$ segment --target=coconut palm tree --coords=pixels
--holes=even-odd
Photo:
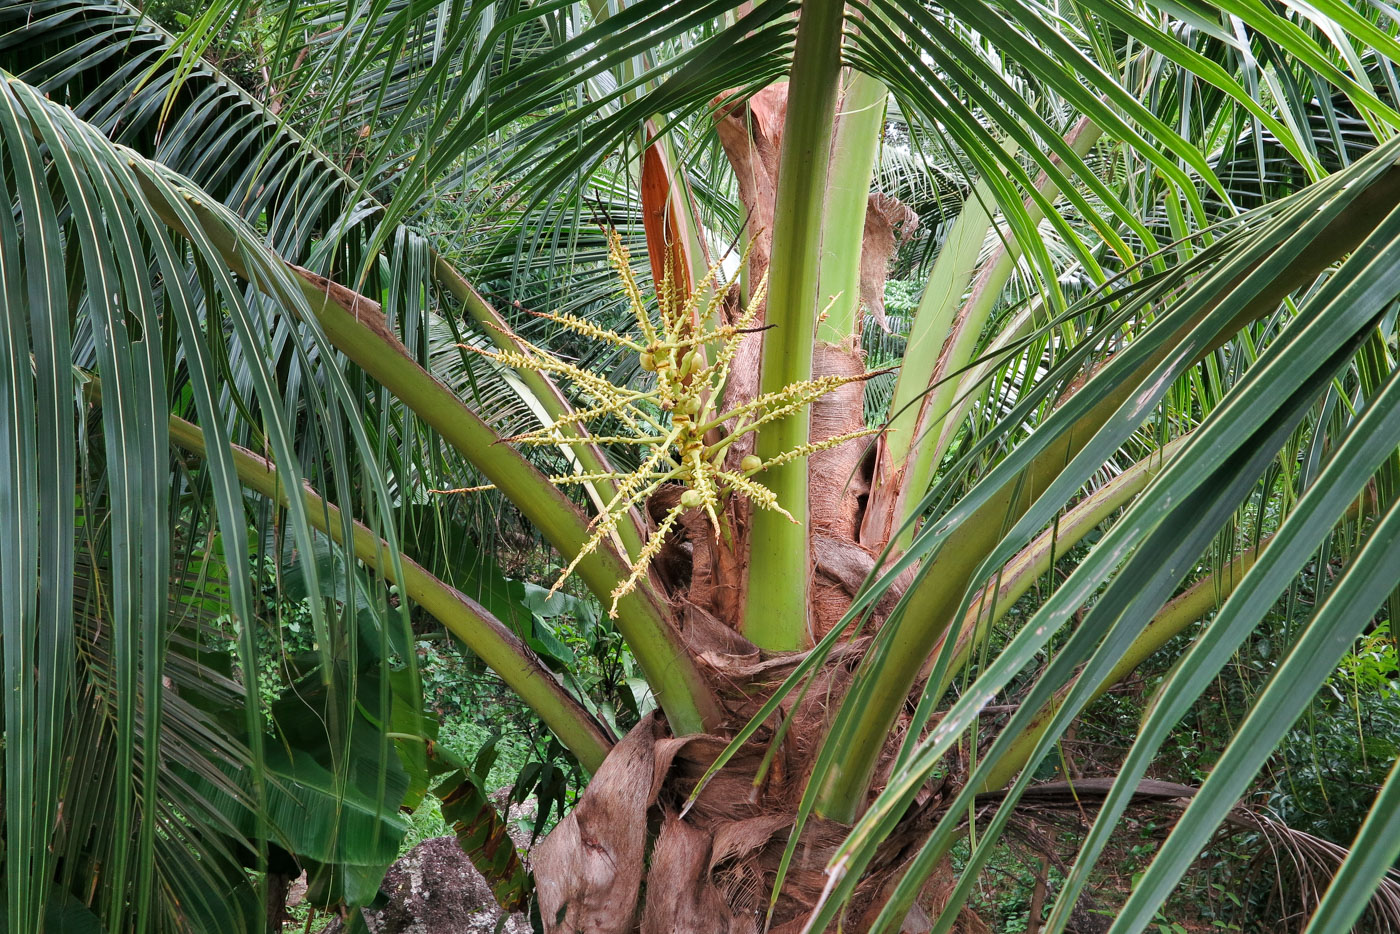
[[[545,931],[952,930],[1009,821],[1056,795],[1091,813],[1043,930],[1065,931],[1096,862],[1127,810],[1166,797],[1181,816],[1111,922],[1113,934],[1144,929],[1220,825],[1248,821],[1239,798],[1400,579],[1395,298],[1400,297],[1395,10],[1374,4],[914,2],[373,2],[259,5],[239,86],[216,67],[242,3],[194,10],[179,40],[120,1],[8,0],[0,8],[1,279],[5,304],[3,536],[6,916],[10,930],[232,930],[277,923],[285,877],[306,868],[317,899],[352,909],[371,903],[412,808],[433,788],[505,905],[533,896]],[[529,881],[480,790],[481,771],[434,743],[413,650],[415,612],[433,617],[530,706],[591,779],[576,805],[534,852]],[[657,708],[621,724],[543,659],[549,635],[488,558],[479,496],[517,511],[624,638]],[[1206,780],[1195,790],[1143,781],[1164,739],[1308,563],[1340,566]],[[1038,786],[1038,767],[1088,704],[1185,632],[1194,637],[1159,689],[1114,780]],[[1350,851],[1335,855],[1305,930],[1346,931],[1366,913],[1393,924],[1400,784],[1391,773]],[[308,595],[315,648],[290,691],[263,702],[267,608],[256,569],[270,559]],[[884,285],[894,256],[925,283],[912,314],[884,315]],[[1034,587],[1042,597],[1028,617],[1007,610]]]

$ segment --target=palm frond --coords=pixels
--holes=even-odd
[[[190,672],[169,609],[174,567],[187,568],[173,518],[220,530],[218,555],[240,671],[259,671],[247,514],[228,448],[232,431],[251,432],[292,475],[300,474],[299,444],[348,427],[361,458],[373,456],[347,385],[335,377],[302,387],[305,409],[289,408],[269,361],[328,352],[317,332],[249,294],[226,270],[222,255],[202,233],[192,206],[202,199],[178,177],[119,146],[29,86],[8,77],[0,88],[0,156],[5,165],[3,275],[10,319],[5,356],[9,493],[27,497],[7,512],[6,594],[4,665],[6,691],[5,816],[10,928],[36,930],[52,896],[58,863],[51,841],[68,830],[60,810],[67,752],[85,734],[93,751],[122,762],[184,762],[203,772],[190,745],[216,727],[168,687]],[[97,812],[112,821],[101,889],[75,888],[110,928],[182,929],[189,924],[183,886],[166,886],[178,858],[200,844],[199,825],[209,826],[215,815],[163,768],[122,768],[102,771],[91,811],[67,815],[89,822]],[[245,799],[256,814],[266,799],[264,725],[255,684],[245,679],[231,725],[235,739],[199,743],[199,753],[251,776]],[[174,397],[186,400],[215,439],[196,511],[173,476],[167,417]],[[263,261],[261,239],[232,214],[217,208],[251,260],[249,273],[268,282],[289,274]],[[316,602],[310,604],[325,667],[332,666],[331,647],[343,643],[340,620]],[[161,191],[193,238],[178,248],[150,204],[149,190]],[[303,504],[289,503],[285,529],[303,553],[314,552],[316,541]],[[89,607],[79,607],[72,582],[79,555],[105,585],[85,594]],[[74,679],[84,618],[102,621],[81,669],[96,679],[85,685]],[[88,419],[82,408],[99,397],[84,389],[84,370],[101,378],[101,404]],[[255,853],[265,847],[269,832],[255,820],[250,829]],[[209,841],[210,873],[241,881],[222,872],[217,843]],[[240,355],[238,371],[214,352],[219,343]],[[367,491],[366,503],[389,502],[383,485]],[[317,569],[304,568],[312,593],[319,590]],[[379,638],[408,620],[390,616]],[[90,490],[75,500],[80,469]],[[87,843],[76,826],[69,845]],[[81,860],[64,866],[76,879]]]

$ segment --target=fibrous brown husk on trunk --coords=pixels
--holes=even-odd
[[[888,331],[884,307],[884,286],[891,261],[899,244],[911,238],[919,224],[919,217],[911,208],[892,196],[877,192],[869,196],[863,236],[861,260],[861,300],[864,311],[873,316],[880,327]]]
[[[848,551],[866,556],[856,540],[861,508],[869,492],[869,479],[864,462],[869,440],[858,439],[815,453],[809,458],[809,549],[821,538],[830,561],[835,551]],[[810,436],[813,443],[864,428],[863,383],[853,381],[812,402]],[[840,621],[850,606],[852,592],[823,572],[821,561],[814,561],[809,606],[810,641],[815,643]],[[813,376],[862,374],[866,368],[859,350],[818,343],[814,347]],[[860,560],[852,555],[844,561]]]
[[[761,734],[711,779],[687,810],[683,805],[727,743],[723,738],[705,735],[672,738],[665,736],[659,718],[650,714],[616,747],[587,788],[574,812],[563,820],[536,850],[534,864],[542,921],[550,934],[658,934],[675,931],[750,934],[763,929],[770,898],[814,744],[800,740],[809,730],[794,726],[767,780],[755,784],[754,777],[772,734]],[[815,818],[808,821],[776,904],[770,931],[798,932],[826,885],[825,867],[850,828]],[[935,817],[943,796],[928,794],[923,805],[890,836],[886,850],[861,883],[847,915],[847,930],[863,930],[889,892],[889,882],[908,864]],[[825,714],[818,699],[795,715],[803,725]],[[659,828],[648,858],[644,842],[649,828]],[[913,917],[926,918],[923,907]]]
[[[648,715],[616,746],[588,786],[577,805],[536,850],[534,866],[542,918],[548,931],[560,934],[680,930],[736,932],[759,931],[810,766],[833,712],[828,700],[843,695],[869,637],[837,646],[804,693],[792,696],[686,807],[692,793],[729,741],[714,735],[667,736],[659,714]],[[687,647],[716,684],[733,724],[747,722],[800,661],[804,653],[765,653],[697,606],[681,606],[679,614]],[[826,885],[825,866],[850,828],[815,818],[809,822],[775,908],[772,931],[797,930]],[[900,867],[928,823],[925,816],[892,837],[890,855],[864,885],[854,906],[862,913],[881,892],[887,875]],[[791,721],[762,781],[754,780],[774,738],[780,716]]]
[[[828,727],[834,698],[843,697],[867,637],[838,647],[801,695],[793,697],[709,783],[687,809],[687,798],[729,741],[719,736],[667,737],[656,715],[645,717],[611,753],[571,812],[538,848],[533,861],[545,929],[562,934],[681,931],[747,933],[764,929],[769,897],[818,743]],[[707,671],[736,727],[752,717],[801,657],[761,652],[738,634],[747,583],[748,506],[736,496],[726,508],[722,538],[697,509],[686,514],[655,562],[656,576],[674,602],[676,621],[690,652]],[[863,506],[869,491],[869,443],[862,438],[810,457],[809,536],[812,552],[811,639],[819,638],[845,614],[876,559],[857,539]],[[750,277],[755,283],[768,269],[787,85],[778,83],[744,99],[725,94],[716,100],[716,129],[735,172],[748,220]],[[798,930],[826,884],[825,866],[849,828],[813,818],[805,827],[768,928],[781,934]],[[899,238],[917,222],[912,212],[893,198],[873,194],[867,214],[861,268],[863,309],[882,321],[884,276]],[[813,403],[810,438],[813,443],[864,427],[864,383],[853,381]],[[917,815],[891,838],[889,854],[861,885],[848,919],[857,929],[893,874],[910,858],[927,821]],[[742,340],[721,403],[730,410],[758,395],[762,330]],[[867,372],[857,332],[837,346],[813,341],[813,375],[858,375]],[[780,718],[791,721],[761,781],[755,780]],[[676,503],[680,489],[661,490],[647,506],[655,519]],[[751,435],[726,453],[732,467],[753,449]],[[741,310],[737,294],[722,306],[730,323]],[[887,611],[899,595],[893,593],[876,611]]]
[[[783,128],[787,105],[787,84],[778,82],[744,99],[729,91],[714,100],[716,130],[738,181],[739,195],[747,216],[750,280],[756,282],[768,270]],[[861,438],[809,457],[809,533],[824,536],[826,553],[842,549],[863,553],[841,561],[846,567],[874,556],[858,542],[862,511],[869,492],[871,443]],[[721,542],[697,516],[685,524],[693,565],[687,598],[736,629],[742,616],[746,582],[748,504],[736,501],[726,515],[731,534]],[[861,297],[863,309],[883,323],[883,290],[889,264],[897,245],[917,227],[917,215],[893,197],[878,192],[869,198],[861,249]],[[863,383],[846,384],[812,404],[810,440],[815,442],[863,428]],[[817,641],[846,613],[853,592],[845,580],[827,575],[814,561],[809,618],[810,638]],[[762,332],[748,335],[742,342],[723,399],[724,408],[734,408],[758,395]],[[856,375],[866,371],[858,327],[840,346],[813,341],[813,375]],[[731,467],[752,450],[752,437],[746,437],[726,454]],[[737,314],[738,300],[728,303],[728,314]],[[766,317],[760,308],[758,324]]]
[[[661,738],[661,723],[655,715],[645,718],[611,751],[572,812],[555,827],[534,853],[534,869],[541,913],[549,930],[597,934],[621,934],[632,930],[643,872],[647,832],[647,811],[656,796],[665,768],[659,763],[657,746]]]
[[[769,86],[746,98],[738,98],[732,91],[721,95],[714,101],[716,131],[737,179],[740,199],[746,211],[746,229],[749,239],[748,263],[751,282],[757,282],[768,271],[782,131],[786,115],[787,83],[783,82]],[[744,336],[741,341],[724,394],[724,409],[729,410],[755,397],[758,390],[761,331]],[[731,449],[729,458],[733,463],[752,451],[748,450]],[[763,324],[764,315],[761,307],[755,325]],[[728,310],[735,315],[739,311],[737,303]]]
[[[756,913],[757,904],[745,907],[732,905],[712,879],[709,872],[713,843],[711,836],[682,819],[669,815],[664,822],[653,851],[641,930],[642,934],[757,934],[759,929]]]

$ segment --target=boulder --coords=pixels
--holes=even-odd
[[[531,925],[523,914],[512,914],[498,927],[503,913],[493,896],[490,887],[465,854],[453,836],[426,839],[391,866],[381,886],[389,901],[385,907],[363,911],[368,927],[373,934],[507,934],[531,934]],[[344,927],[337,919],[324,929],[323,934],[342,934]]]

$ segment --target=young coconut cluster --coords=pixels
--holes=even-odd
[[[678,294],[669,270],[656,290],[658,320],[654,322],[630,266],[629,255],[616,232],[608,230],[609,254],[636,322],[639,337],[634,338],[567,314],[531,312],[584,336],[635,352],[643,369],[655,373],[654,384],[646,390],[617,385],[516,336],[519,352],[460,346],[510,368],[564,378],[576,388],[582,407],[544,427],[505,440],[526,446],[635,445],[645,450],[639,466],[632,472],[582,473],[551,477],[553,484],[570,485],[613,481],[616,492],[591,524],[591,536],[554,583],[551,593],[558,589],[582,560],[611,535],[633,507],[639,506],[666,484],[685,488],[629,565],[630,575],[613,590],[610,615],[615,616],[617,601],[635,588],[684,512],[700,508],[707,515],[717,537],[724,530],[720,517],[726,498],[739,495],[759,508],[776,511],[795,521],[757,477],[770,468],[872,433],[874,429],[855,431],[791,449],[766,460],[750,454],[734,469],[725,468],[726,454],[739,439],[797,411],[840,386],[869,378],[874,373],[822,377],[794,383],[723,412],[715,410],[743,335],[752,331],[764,298],[766,278],[755,289],[744,312],[731,324],[722,324],[719,309],[735,278],[709,289],[705,283],[721,283],[718,263],[691,294]],[[588,436],[586,425],[611,418],[625,427],[627,434]]]

